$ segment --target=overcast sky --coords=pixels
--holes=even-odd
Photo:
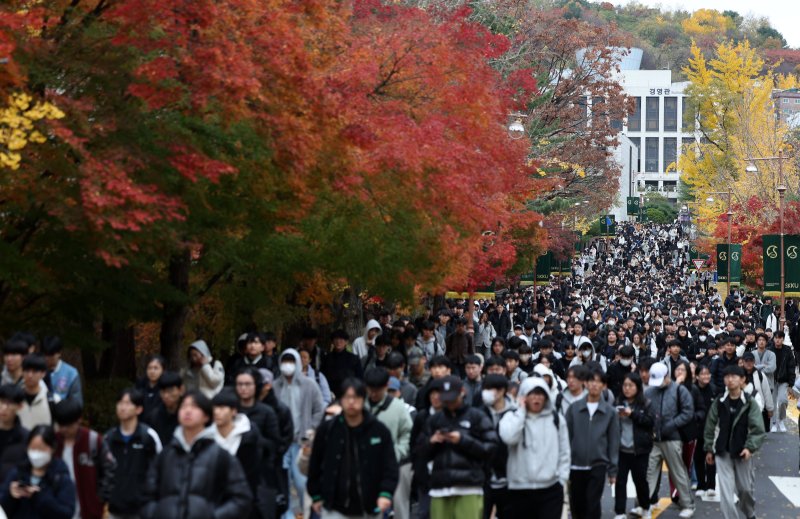
[[[659,6],[666,10],[674,10],[678,9],[692,11],[703,8],[715,9],[721,12],[725,10],[733,10],[744,16],[751,14],[768,18],[772,26],[781,32],[791,47],[800,48],[800,0],[794,0],[656,0],[636,0],[641,4],[654,7]],[[629,4],[631,0],[612,0],[612,4]]]

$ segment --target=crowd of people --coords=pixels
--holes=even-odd
[[[690,270],[689,245],[679,225],[621,224],[616,236],[592,241],[573,262],[573,276],[553,279],[547,287],[503,291],[491,300],[446,300],[441,308],[428,308],[420,315],[394,317],[386,310],[368,321],[361,336],[353,338],[337,329],[324,344],[310,328],[296,344],[280,346],[274,334],[253,332],[239,336],[234,353],[223,363],[201,339],[188,346],[185,367],[177,371],[158,355],[147,360],[144,377],[116,397],[116,426],[101,434],[84,425],[80,373],[61,358],[62,340],[18,332],[4,343],[0,396],[0,505],[9,518],[212,518],[261,519],[389,517],[400,519],[560,518],[566,508],[574,519],[602,517],[605,484],[614,485],[613,514],[649,518],[660,497],[668,494],[682,518],[693,517],[696,499],[719,500],[724,518],[755,517],[753,457],[768,433],[784,434],[790,391],[800,392],[795,373],[800,350],[799,309],[791,299],[780,309],[770,299],[735,291],[723,300],[704,274]],[[626,495],[629,477],[635,486],[635,496]],[[661,489],[664,463],[669,476]]]

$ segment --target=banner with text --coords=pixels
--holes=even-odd
[[[640,201],[639,197],[627,197],[627,215],[639,215]]]
[[[764,295],[780,296],[780,235],[763,235]],[[786,297],[800,297],[800,235],[784,235],[784,269],[785,275],[784,288]]]
[[[716,252],[717,256],[717,268],[718,276],[717,281],[720,283],[728,283],[729,264],[730,266],[730,284],[735,285],[741,283],[741,266],[742,244],[717,244]]]
[[[553,261],[553,257],[552,252],[548,251],[547,253],[537,258],[535,274],[536,285],[548,285],[550,281],[551,265]]]

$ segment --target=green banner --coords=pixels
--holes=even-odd
[[[701,253],[695,244],[691,244],[689,251],[690,266],[690,270],[697,270],[697,265],[694,261],[699,259],[705,260],[704,266],[706,267],[708,266],[709,254]]]
[[[572,261],[568,259],[561,262],[561,272],[562,276],[569,277],[572,273]]]
[[[559,275],[561,271],[561,262],[555,259],[555,257],[552,257],[551,260],[550,269],[550,273],[553,275]]]
[[[600,231],[601,235],[612,235],[616,234],[616,223],[614,215],[605,215],[600,218]]]
[[[535,273],[531,271],[520,276],[520,287],[526,287],[533,286],[535,281]]]
[[[536,264],[535,275],[536,285],[548,285],[550,281],[551,266],[553,258],[552,259],[552,254],[549,250],[547,253],[537,258]]]
[[[741,244],[717,244],[716,252],[717,256],[717,279],[719,283],[728,283],[728,266],[730,262],[730,285],[738,285],[741,281],[741,262],[742,248]]]
[[[763,235],[764,295],[780,296],[780,235]],[[784,283],[785,297],[800,297],[800,235],[784,235],[784,265],[785,279]]]
[[[639,197],[627,197],[627,215],[638,215],[640,207],[640,201]]]

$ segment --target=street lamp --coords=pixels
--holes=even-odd
[[[524,137],[526,133],[525,127],[522,120],[528,116],[518,112],[517,113],[509,114],[509,118],[514,118],[508,127],[508,131],[509,135],[512,139],[516,140],[520,139]]]
[[[728,255],[727,266],[727,295],[730,295],[731,273],[730,274],[731,264],[730,252],[731,244],[731,231],[732,217],[733,213],[731,209],[732,197],[733,191],[729,188],[727,191],[715,192],[710,193],[713,195],[726,195],[727,199],[727,251]],[[710,195],[705,201],[709,203],[714,203],[714,198]]]
[[[784,205],[785,193],[787,189],[786,181],[783,170],[783,161],[791,159],[783,155],[783,150],[779,149],[777,156],[767,157],[751,157],[746,159],[749,163],[744,170],[749,173],[758,173],[758,169],[754,162],[778,160],[778,185],[776,186],[779,196],[779,215],[780,237],[780,305],[781,315],[783,315],[785,310],[785,269],[784,246]]]

